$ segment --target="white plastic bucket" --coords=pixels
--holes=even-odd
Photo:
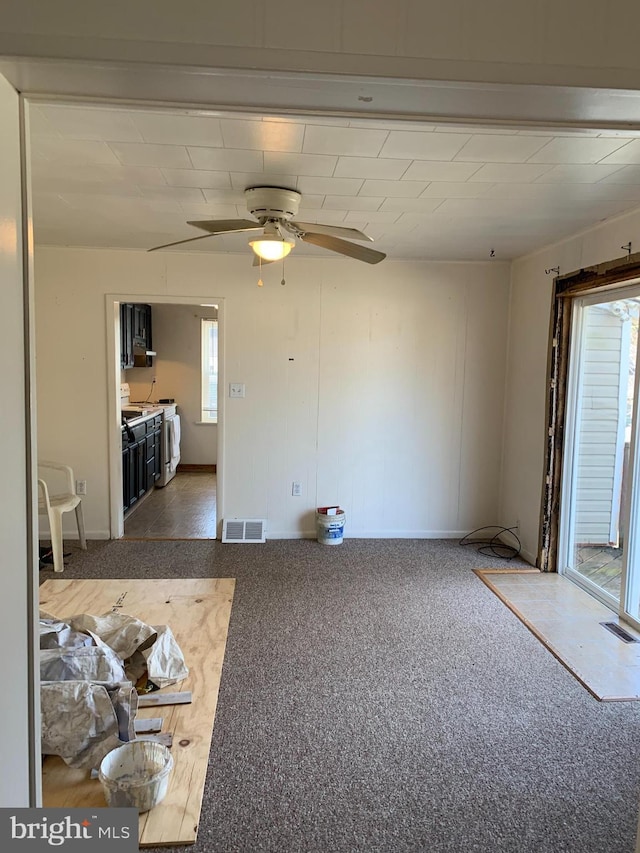
[[[343,539],[345,520],[345,513],[343,509],[338,509],[335,515],[328,515],[325,513],[316,512],[317,540],[320,544],[330,545],[335,545],[343,543]]]
[[[132,741],[114,749],[105,756],[100,765],[99,775],[108,805],[112,807],[133,807],[142,813],[151,809],[163,799],[167,791],[170,773],[173,767],[173,757],[164,745],[147,741]]]

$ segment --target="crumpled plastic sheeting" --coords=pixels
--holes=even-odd
[[[134,655],[125,662],[125,671],[127,679],[136,684],[147,674],[147,663],[143,652],[136,651]]]
[[[40,629],[40,649],[71,648],[92,646],[93,642],[92,638],[83,633],[74,630],[66,623],[48,614],[41,613],[39,625]]]
[[[184,660],[182,652],[169,626],[164,625],[153,627],[157,634],[156,642],[149,648],[143,651],[147,663],[148,679],[159,687],[163,687],[187,677],[189,672]]]
[[[182,653],[169,626],[153,627],[123,613],[111,612],[100,616],[84,614],[73,617],[64,623],[46,614],[41,614],[41,637],[42,723],[43,754],[59,754],[69,766],[85,768],[96,767],[104,755],[119,744],[134,738],[134,721],[137,708],[137,695],[134,685],[146,671],[152,684],[162,687],[187,677],[188,672]],[[61,646],[64,641],[69,641],[69,648]]]
[[[82,680],[105,682],[124,682],[128,679],[121,661],[112,649],[107,646],[89,646],[91,647],[59,648],[40,650],[40,675],[41,681],[59,681]]]
[[[187,677],[188,672],[183,655],[169,626],[150,626],[133,617],[123,613],[110,612],[98,617],[85,614],[74,617],[68,621],[72,628],[90,633],[98,645],[105,644],[112,649],[124,662],[127,677],[135,683],[147,669],[149,680],[159,687],[163,687]]]
[[[124,742],[134,738],[134,721],[137,708],[137,695],[131,683],[107,684],[85,681],[56,681],[41,683],[42,753],[59,755],[69,766],[84,769],[96,768],[107,753]]]
[[[123,660],[127,660],[137,651],[143,651],[154,643],[156,638],[156,632],[152,627],[133,617],[123,613],[109,612],[100,616],[94,616],[86,614],[75,616],[68,620],[70,625],[74,630],[89,633],[98,637],[113,650]]]

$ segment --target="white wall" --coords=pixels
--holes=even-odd
[[[225,516],[267,517],[270,537],[313,535],[315,506],[338,501],[347,511],[348,536],[446,536],[494,522],[497,514],[506,341],[508,266],[504,264],[433,264],[389,261],[374,267],[347,260],[288,258],[285,287],[280,286],[281,271],[263,270],[265,286],[259,289],[248,256],[54,249],[42,248],[36,254],[38,398],[41,411],[39,440],[46,454],[69,459],[88,486],[85,515],[90,536],[108,536],[105,293],[172,296],[198,296],[204,302],[223,299],[225,381],[246,383],[245,399],[225,399]],[[291,481],[303,482],[303,497],[291,497]]]
[[[513,263],[509,314],[509,342],[500,508],[501,524],[510,525],[519,519],[525,557],[533,563],[537,554],[544,464],[547,360],[553,275],[546,275],[544,270],[559,266],[561,274],[624,256],[623,246],[631,240],[634,246],[640,245],[640,211],[616,219],[536,253],[517,260]]]
[[[216,309],[188,306],[154,304],[152,308],[152,329],[154,350],[158,353],[152,368],[133,368],[123,371],[123,380],[129,383],[131,391],[131,400],[147,400],[152,393],[151,399],[172,398],[176,400],[181,421],[181,464],[213,465],[217,460],[217,424],[201,424],[201,319],[216,317]],[[155,376],[156,382],[152,392],[151,379]]]
[[[640,6],[627,0],[563,0],[559,3],[552,0],[450,0],[445,4],[431,0],[397,0],[391,5],[385,0],[299,0],[294,9],[285,0],[248,0],[204,5],[198,0],[185,0],[177,6],[172,0],[111,0],[110,4],[91,0],[4,0],[0,36],[0,54],[11,56],[29,55],[203,66],[258,68],[431,79],[636,88],[640,61],[635,37],[640,23]]]

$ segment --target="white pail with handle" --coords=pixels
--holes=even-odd
[[[334,515],[318,512],[316,513],[317,541],[322,544],[329,545],[336,545],[342,543],[346,516],[344,510],[338,509]]]

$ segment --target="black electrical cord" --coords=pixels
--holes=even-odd
[[[489,525],[472,531],[459,540],[459,545],[463,546],[470,545],[479,545],[478,552],[487,556],[497,557],[501,559],[511,560],[519,555],[522,547],[520,539],[515,532],[518,528],[515,526],[510,528],[493,525]],[[510,534],[517,543],[517,547],[504,542],[499,538],[504,534]],[[471,539],[474,535],[489,530],[496,530],[495,536]]]
[[[153,391],[154,386],[156,382],[156,378],[153,378],[151,382],[151,386],[150,387],[149,392],[145,401],[142,402],[146,403],[150,401],[149,400]]]

